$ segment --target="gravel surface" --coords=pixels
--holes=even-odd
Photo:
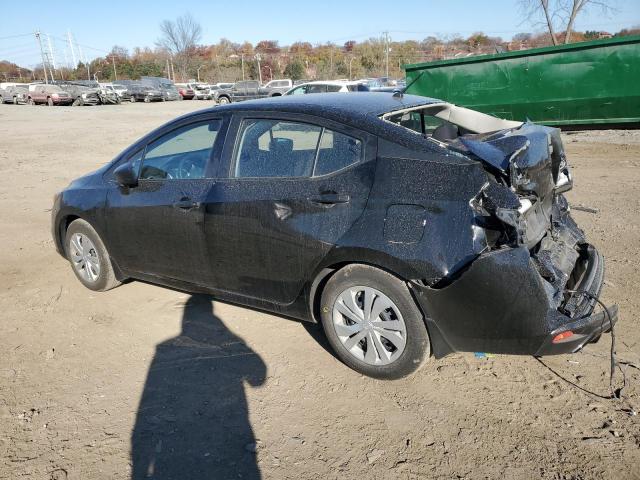
[[[72,179],[103,164],[142,134],[182,113],[204,107],[208,102],[184,102],[96,107],[36,107],[0,105],[0,340],[0,479],[106,479],[147,478],[204,479],[250,478],[299,479],[367,478],[640,479],[640,425],[631,410],[640,411],[640,347],[638,274],[640,243],[640,137],[636,131],[592,131],[563,135],[576,183],[569,202],[597,209],[598,214],[576,211],[574,217],[607,259],[607,280],[603,301],[620,304],[617,350],[628,380],[622,401],[608,399],[609,335],[577,354],[545,358],[456,354],[429,362],[411,378],[390,382],[376,381],[349,370],[331,355],[319,330],[313,326],[139,282],[132,282],[106,293],[94,293],[80,286],[67,262],[55,253],[50,234],[51,197]]]

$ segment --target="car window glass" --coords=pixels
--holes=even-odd
[[[221,124],[220,119],[206,122],[184,126],[169,133],[148,145],[142,164],[139,179],[189,179],[204,178],[205,169]]]
[[[327,92],[339,92],[342,88],[342,86],[338,85],[327,85]]]
[[[307,93],[311,94],[312,93],[326,93],[327,91],[327,86],[325,85],[308,85],[306,94]]]
[[[328,129],[324,129],[319,146],[318,154],[313,176],[325,175],[341,169],[358,162],[362,156],[362,142],[359,140],[341,133],[332,131]]]
[[[239,135],[240,141],[235,160],[235,177],[299,177],[310,176],[313,170],[315,155],[322,128],[318,126],[304,123],[265,119],[244,121],[241,126]]]
[[[290,92],[291,95],[304,94],[305,94],[306,86],[301,86],[294,89]]]

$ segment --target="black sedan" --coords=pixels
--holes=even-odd
[[[139,279],[189,291],[210,293],[220,299],[321,324],[338,357],[355,370],[379,378],[397,378],[412,372],[429,356],[441,357],[456,350],[535,355],[575,352],[610,329],[617,317],[615,305],[600,313],[593,312],[603,285],[603,258],[574,223],[562,192],[571,189],[572,179],[557,129],[506,121],[433,99],[400,94],[364,93],[291,96],[238,103],[185,115],[149,133],[96,172],[76,180],[54,199],[52,232],[58,252],[68,259],[79,281],[92,290],[106,291],[127,279]]]

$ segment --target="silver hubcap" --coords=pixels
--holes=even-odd
[[[91,240],[85,235],[81,233],[76,233],[71,238],[69,246],[70,255],[74,268],[81,277],[90,282],[95,282],[98,278],[100,274],[100,261],[95,247]]]
[[[354,286],[342,292],[337,298],[333,307],[333,325],[337,336],[350,354],[369,365],[385,365],[394,362],[404,351],[406,343],[406,326],[399,309],[386,295],[375,289],[363,286]]]

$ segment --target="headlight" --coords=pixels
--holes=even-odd
[[[82,95],[83,100],[84,99],[88,98],[88,94],[84,93]]]

